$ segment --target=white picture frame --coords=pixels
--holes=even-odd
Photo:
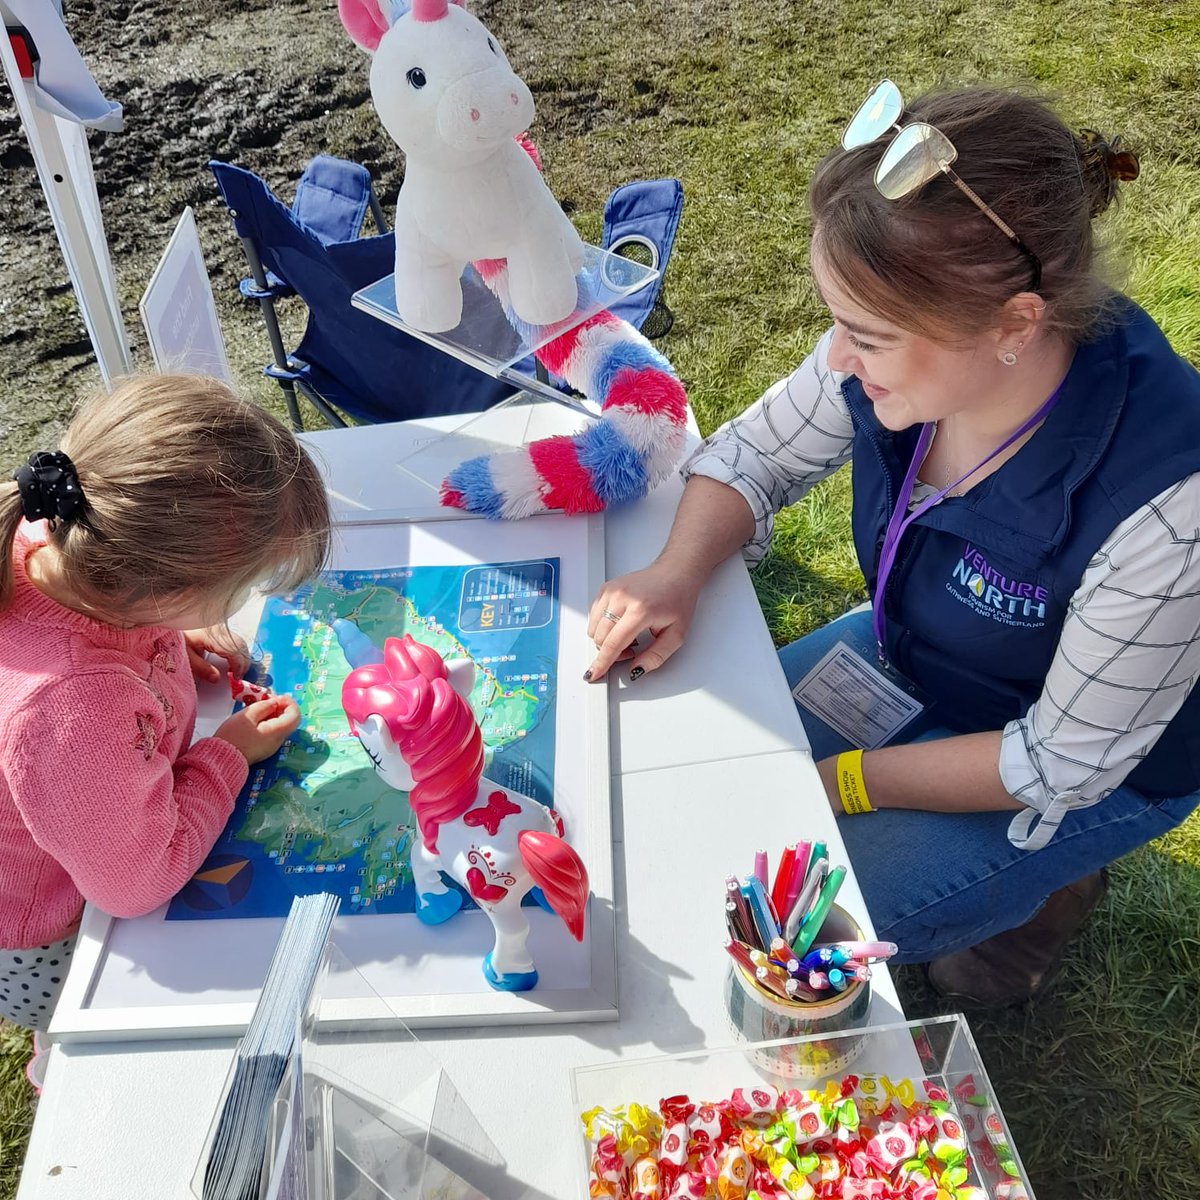
[[[401,1022],[415,1028],[612,1020],[618,1019],[607,688],[589,685],[582,676],[594,651],[586,636],[587,610],[604,577],[603,517],[542,516],[511,524],[474,520],[432,522],[390,521],[337,524],[331,569],[379,568],[439,560],[439,564],[560,559],[555,800],[588,870],[591,888],[584,943],[576,944],[556,916],[530,908],[531,946],[542,979],[531,992],[496,992],[485,984],[478,963],[491,944],[492,926],[484,914],[472,911],[430,930],[410,916],[356,915],[337,919],[332,939],[339,952],[362,976],[349,979],[332,970],[324,988],[319,1020],[331,1028],[379,1029]],[[49,1032],[62,1041],[239,1035],[248,1023],[284,918],[165,921],[165,908],[135,920],[115,919],[89,905],[85,909],[72,964]],[[397,966],[394,946],[443,935],[444,959],[455,962],[456,990],[405,992],[410,980],[436,970],[437,954]],[[227,690],[214,686],[202,697],[196,736],[208,735],[231,709]],[[236,631],[252,639],[263,603],[260,596],[230,622]],[[479,984],[471,983],[461,964],[470,958]]]
[[[159,371],[211,376],[232,384],[233,379],[192,208],[188,206],[183,212],[139,303],[139,309],[155,365]]]

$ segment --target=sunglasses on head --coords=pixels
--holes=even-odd
[[[846,127],[841,140],[842,148],[849,150],[870,144],[891,131],[896,131],[875,170],[874,183],[878,191],[888,200],[897,200],[912,193],[940,174],[945,175],[1013,244],[1028,260],[1033,270],[1031,290],[1036,291],[1041,287],[1042,263],[1013,230],[951,167],[957,156],[957,151],[947,136],[930,124],[917,121],[901,126],[900,121],[904,114],[904,104],[898,87],[888,79],[876,86]]]

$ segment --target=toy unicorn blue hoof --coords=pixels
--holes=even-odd
[[[553,914],[554,910],[549,903],[540,887],[536,887],[531,889],[529,894],[540,908],[545,911]]]
[[[492,956],[490,951],[483,961],[483,972],[486,979],[492,988],[502,991],[515,992],[533,989],[538,981],[538,974],[536,970],[525,972],[519,972],[499,974],[494,970],[492,963]]]
[[[444,922],[457,913],[463,904],[461,893],[453,889],[448,889],[442,893],[419,893],[416,914],[419,920],[428,925],[436,925]]]

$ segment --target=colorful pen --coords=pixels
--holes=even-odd
[[[759,967],[755,974],[756,982],[762,987],[783,999],[792,998],[787,990],[786,984],[792,981],[785,978],[781,979],[773,975],[765,967]]]
[[[829,948],[846,952],[850,958],[861,960],[883,960],[894,956],[897,952],[898,948],[895,943],[878,941],[842,941],[834,943],[823,944],[822,948]]]
[[[730,939],[725,944],[725,950],[739,967],[743,969],[748,975],[753,976],[758,966],[750,959],[750,948],[735,939]]]
[[[774,882],[771,889],[771,899],[777,914],[787,912],[785,905],[786,894],[791,882],[792,872],[796,849],[795,845],[787,845],[781,855]]]
[[[852,955],[839,947],[822,946],[813,949],[803,956],[802,965],[808,969],[819,969],[826,966],[842,967],[852,960]]]
[[[793,952],[799,957],[803,957],[812,946],[825,920],[846,875],[846,869],[839,865],[830,871],[817,899],[808,915],[804,920],[792,943]]]
[[[726,878],[727,902],[734,904],[737,911],[737,923],[744,931],[745,935],[743,939],[748,942],[753,942],[757,936],[754,920],[737,879],[731,876]]]
[[[796,844],[792,867],[791,879],[786,890],[783,906],[779,911],[782,915],[790,912],[803,887],[809,863],[811,851],[811,845],[809,841],[804,840]]]
[[[753,873],[766,888],[768,884],[767,854],[766,851],[761,849],[755,852]]]
[[[773,926],[766,904],[765,890],[755,876],[749,876],[741,886],[740,891],[745,901],[753,923],[759,948],[765,951],[774,937],[778,935],[778,929]]]
[[[736,904],[731,900],[726,902],[726,924],[730,937],[745,942],[752,942],[754,938],[753,930],[743,925],[743,919]]]
[[[792,953],[791,948],[783,937],[777,937],[771,941],[769,956],[771,961],[775,962],[788,972],[793,973],[800,968],[800,962]]]
[[[767,919],[768,927],[772,930],[771,939],[781,934],[779,918],[771,902],[767,889],[756,876],[751,876],[744,882],[755,899],[755,903],[760,906]],[[769,937],[763,944],[764,949],[768,948],[771,940]]]
[[[828,858],[827,844],[823,841],[815,841],[812,846],[809,867],[810,872],[815,864],[822,858]]]
[[[812,865],[802,890],[785,922],[784,935],[790,943],[794,942],[797,932],[816,900],[828,874],[828,859],[822,858]]]
[[[839,968],[831,968],[828,973],[828,981],[830,986],[834,991],[839,992],[845,991],[848,985],[844,974]]]

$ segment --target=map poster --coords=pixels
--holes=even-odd
[[[381,782],[349,727],[340,699],[342,683],[359,656],[406,632],[448,658],[470,658],[476,667],[470,702],[485,741],[485,777],[550,805],[554,790],[559,559],[536,561],[329,571],[295,594],[266,601],[254,646],[259,681],[296,698],[304,716],[300,727],[275,756],[252,769],[226,828],[206,861],[168,906],[167,920],[285,916],[295,895],[329,890],[341,897],[341,913],[413,913],[416,902],[408,856],[417,829],[406,795]]]

